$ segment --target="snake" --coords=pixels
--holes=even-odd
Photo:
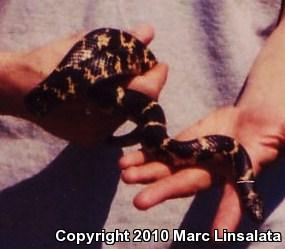
[[[100,109],[114,113],[119,113],[136,124],[136,128],[128,134],[111,137],[110,141],[117,142],[123,146],[129,146],[133,144],[140,144],[144,150],[152,155],[155,160],[165,163],[176,169],[206,164],[211,160],[220,158],[230,165],[233,179],[243,207],[247,212],[254,222],[261,222],[264,218],[262,201],[256,190],[255,177],[250,157],[243,145],[231,137],[217,134],[201,137],[187,141],[178,141],[167,134],[166,119],[163,109],[157,101],[143,93],[128,88],[127,84],[134,76],[142,75],[155,66],[158,62],[155,56],[146,45],[131,34],[122,30],[110,28],[100,28],[92,31],[83,36],[67,53],[55,69],[42,81],[33,88],[25,97],[24,102],[29,112],[38,117],[43,118],[63,103],[70,101],[75,101],[80,98],[86,98]]]

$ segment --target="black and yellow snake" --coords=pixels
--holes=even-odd
[[[157,63],[155,57],[149,49],[133,36],[123,31],[107,28],[102,28],[89,33],[75,44],[52,73],[26,96],[25,103],[30,112],[39,116],[45,116],[60,104],[68,100],[80,97],[88,98],[100,108],[122,113],[129,119],[136,123],[137,127],[133,132],[117,139],[127,144],[140,143],[144,149],[153,155],[156,159],[176,167],[183,167],[203,163],[217,156],[221,157],[232,166],[234,177],[242,202],[254,220],[259,221],[263,220],[263,210],[262,203],[254,188],[255,183],[253,171],[250,159],[244,147],[233,138],[220,135],[212,135],[199,138],[189,141],[178,141],[167,136],[165,115],[160,105],[149,97],[139,92],[126,88],[122,83],[137,75],[143,74]]]

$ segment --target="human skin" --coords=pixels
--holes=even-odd
[[[114,132],[123,121],[122,117],[112,115],[101,111],[93,104],[91,100],[81,100],[66,104],[63,104],[44,117],[40,118],[35,117],[28,112],[24,104],[24,98],[28,93],[32,89],[52,72],[64,56],[75,43],[83,37],[85,31],[71,36],[54,41],[42,47],[26,52],[15,53],[11,52],[0,52],[0,113],[6,115],[12,115],[29,120],[37,124],[49,132],[63,139],[88,146],[97,144]],[[142,92],[156,99],[167,77],[167,65],[163,63],[159,63],[154,68],[143,75],[133,78],[128,87]],[[148,25],[141,25],[134,29],[131,33],[144,43],[147,44],[153,39],[154,33],[152,28]],[[88,108],[90,115],[86,115],[86,108]]]
[[[275,160],[283,144],[285,131],[284,127],[285,115],[282,109],[284,102],[283,92],[285,76],[282,66],[285,61],[285,25],[284,20],[270,37],[257,58],[249,75],[247,86],[236,107],[231,106],[220,109],[186,129],[179,135],[177,139],[186,140],[209,134],[222,134],[234,137],[243,144],[248,151],[253,162],[254,169],[257,174],[264,165]],[[42,119],[37,119],[27,112],[23,103],[24,96],[53,70],[72,45],[81,38],[82,34],[77,35],[56,41],[45,46],[28,52],[20,53],[10,53],[2,52],[0,58],[0,110],[2,114],[18,116],[29,120],[38,124],[48,131],[67,140],[84,144],[96,144],[114,131],[122,121],[119,117],[115,118],[103,113],[91,104],[91,115],[85,116],[85,106],[75,105],[63,105]],[[123,157],[120,161],[120,165],[123,170],[121,178],[128,183],[150,183],[134,198],[134,204],[141,209],[149,208],[168,199],[184,196],[189,196],[209,187],[212,183],[211,172],[207,171],[203,165],[175,171],[168,165],[156,162],[149,162],[147,156],[141,152],[134,152]],[[241,215],[241,210],[237,193],[229,177],[224,186],[224,192],[212,228],[227,228],[233,231],[239,222]],[[145,75],[134,78],[128,87],[144,92],[156,99],[166,79],[167,66],[161,63]],[[153,37],[153,30],[146,25],[135,30],[134,35],[147,44]]]
[[[186,129],[176,137],[180,140],[187,140],[211,134],[218,134],[230,136],[238,140],[247,150],[252,161],[255,174],[259,173],[264,166],[274,161],[281,154],[285,140],[285,72],[284,68],[285,62],[285,23],[284,18],[267,40],[257,57],[250,71],[245,89],[235,106],[230,106],[219,109]],[[213,173],[223,174],[226,180],[223,187],[224,191],[212,225],[212,229],[227,229],[231,231],[235,230],[239,223],[243,212],[239,198],[231,177],[227,172],[227,165],[221,165],[217,166],[215,162],[210,162],[206,165],[197,165],[176,170],[172,166],[157,162],[150,161],[147,155],[141,150],[124,155],[120,160],[120,166],[122,170],[122,179],[128,184],[148,183],[134,198],[134,204],[137,208],[145,210],[169,199],[194,195],[196,193],[210,187],[214,180]],[[210,166],[211,170],[207,170],[205,166]]]

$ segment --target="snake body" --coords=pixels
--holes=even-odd
[[[153,67],[157,62],[156,58],[148,48],[133,36],[123,31],[107,28],[102,28],[90,32],[74,45],[57,67],[48,77],[34,88],[25,98],[25,103],[29,111],[38,116],[42,117],[46,115],[60,104],[69,100],[75,100],[80,97],[88,98],[100,108],[119,112],[137,124],[137,128],[129,134],[118,138],[113,137],[114,141],[120,141],[126,145],[141,143],[142,147],[158,160],[172,165],[177,168],[204,163],[214,158],[219,157],[228,162],[232,167],[233,174],[240,197],[246,209],[255,221],[261,221],[263,217],[263,209],[261,200],[255,190],[255,181],[250,159],[244,147],[233,138],[220,135],[211,135],[187,141],[178,141],[167,136],[166,119],[162,107],[155,101],[142,93],[126,88],[124,83],[133,77],[144,73]]]

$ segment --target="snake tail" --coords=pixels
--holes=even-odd
[[[117,108],[122,109],[128,117],[138,124],[136,131],[140,129],[140,142],[145,150],[152,154],[159,160],[172,165],[176,168],[200,164],[208,161],[217,157],[226,161],[232,168],[231,172],[233,173],[234,179],[242,200],[246,209],[250,215],[255,221],[259,222],[263,220],[263,204],[255,189],[255,180],[251,162],[248,154],[242,145],[232,138],[227,136],[219,135],[210,135],[188,141],[180,141],[170,138],[167,133],[166,124],[166,120],[164,112],[159,103],[141,93],[127,89],[120,89],[125,93],[121,94],[121,99],[118,99],[118,94],[115,98],[117,102]]]

